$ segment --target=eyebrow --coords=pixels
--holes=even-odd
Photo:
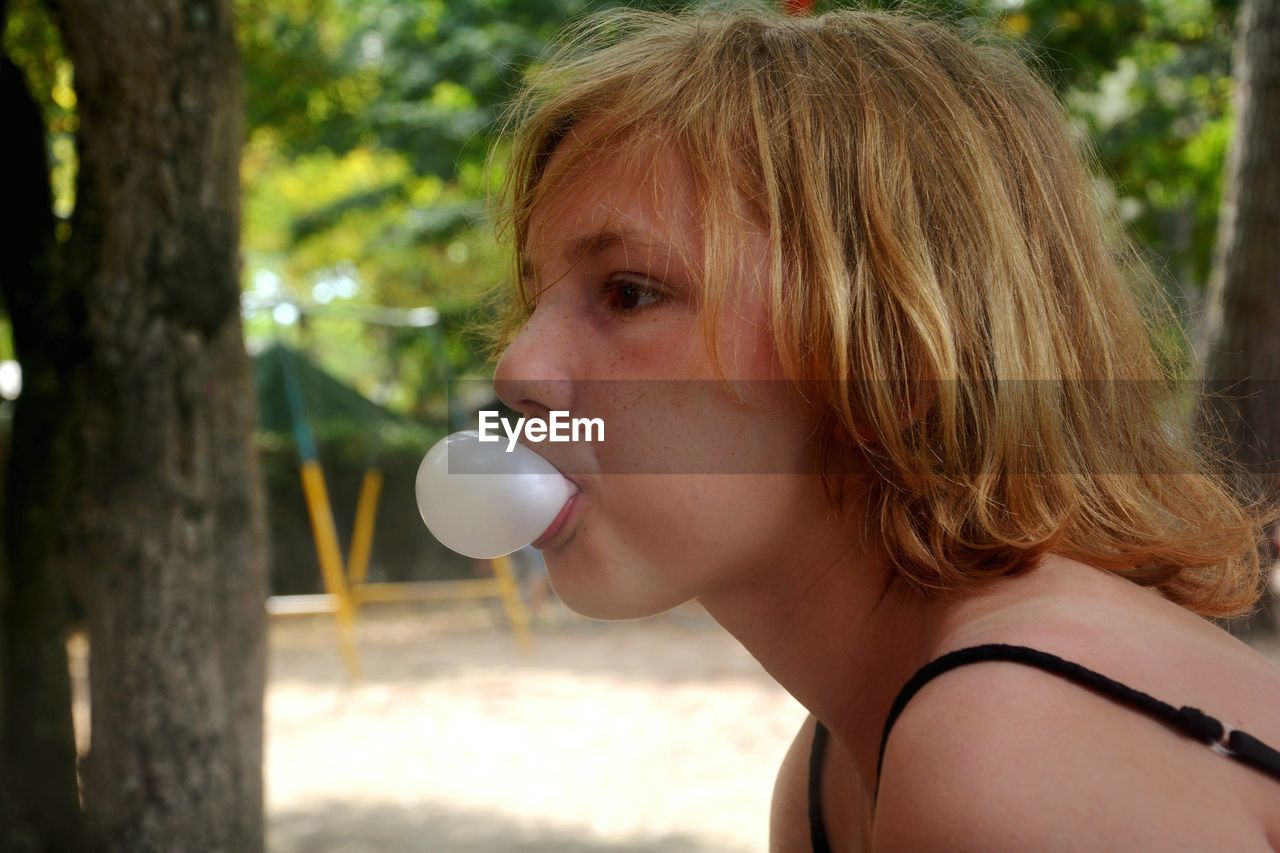
[[[599,230],[576,238],[568,242],[562,249],[562,256],[572,265],[591,255],[599,254],[615,245],[627,243],[653,246],[665,248],[664,244],[656,241],[650,232],[632,228],[621,227]],[[521,259],[521,278],[529,281],[535,277],[534,265],[527,256]]]

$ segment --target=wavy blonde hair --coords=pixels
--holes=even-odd
[[[1095,200],[1084,150],[1053,94],[1014,51],[980,35],[961,36],[949,25],[898,13],[842,11],[792,19],[763,6],[671,13],[616,9],[593,15],[567,28],[509,105],[502,128],[511,145],[494,214],[499,236],[512,242],[517,299],[495,338],[501,348],[531,308],[519,269],[526,253],[530,213],[549,189],[543,173],[552,152],[570,130],[590,120],[602,128],[594,151],[656,136],[674,143],[692,168],[706,234],[702,313],[709,352],[715,353],[715,321],[735,259],[735,206],[745,200],[769,234],[768,309],[773,338],[788,378],[821,382],[824,454],[865,454],[879,475],[871,493],[872,516],[897,571],[926,594],[960,591],[992,578],[1024,571],[1050,550],[1136,581],[1203,615],[1238,615],[1256,604],[1262,585],[1262,508],[1238,500],[1170,415],[1178,383],[1155,346],[1144,311],[1163,304],[1140,295],[1133,282],[1151,282]]]

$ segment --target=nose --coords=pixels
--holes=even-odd
[[[495,392],[504,404],[523,415],[545,417],[552,410],[571,411],[573,403],[572,369],[578,351],[568,308],[548,300],[549,304],[540,305],[508,346],[499,360],[494,375]]]

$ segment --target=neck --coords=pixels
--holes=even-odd
[[[925,599],[904,583],[880,553],[859,543],[850,545],[847,521],[829,520],[824,531],[806,530],[745,583],[738,577],[733,585],[701,595],[700,602],[718,623],[735,636],[775,679],[831,731],[852,755],[864,784],[873,787],[882,728],[894,696],[917,669],[933,657],[944,606]]]

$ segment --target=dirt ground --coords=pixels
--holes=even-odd
[[[551,624],[537,628],[532,649],[523,652],[496,610],[418,607],[366,608],[358,631],[364,677],[351,683],[341,664],[330,618],[302,617],[272,622],[267,751],[269,849],[275,853],[347,853],[351,851],[429,851],[435,853],[510,851],[725,853],[766,850],[771,790],[777,767],[805,712],[737,643],[693,604],[649,620],[613,624],[585,620],[558,606],[548,612]]]

